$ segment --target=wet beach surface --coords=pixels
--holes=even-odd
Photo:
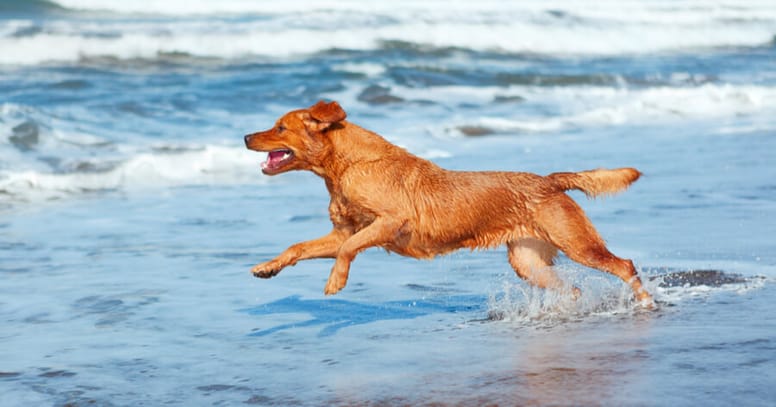
[[[591,7],[562,2],[553,7],[526,4],[401,2],[402,8],[344,2],[317,7],[302,1],[268,7],[248,2],[159,2],[134,10],[131,2],[58,1],[9,2],[0,9],[0,298],[0,392],[3,405],[277,405],[768,405],[776,399],[776,224],[772,220],[776,210],[776,77],[773,73],[776,10],[766,4],[732,2],[703,8],[688,0],[677,3],[627,2]],[[417,261],[370,248],[355,259],[347,287],[334,298],[322,294],[332,261],[304,261],[269,280],[253,279],[248,270],[293,244],[328,232],[328,196],[322,181],[312,174],[292,173],[270,178],[259,173],[264,155],[244,150],[242,135],[271,127],[278,115],[323,99],[339,100],[353,121],[448,169],[549,172],[636,166],[645,176],[621,195],[593,200],[574,194],[616,255],[632,259],[660,307],[646,312],[632,302],[630,290],[615,278],[559,258],[558,273],[584,293],[578,301],[527,286],[510,269],[504,249],[456,253],[430,261]],[[346,20],[348,25],[324,35],[323,27]]]

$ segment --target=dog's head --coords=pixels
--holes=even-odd
[[[346,113],[337,102],[327,103],[320,101],[309,108],[292,111],[282,116],[271,129],[245,136],[246,148],[257,151],[268,152],[267,160],[262,163],[262,173],[269,175],[273,175],[292,170],[314,170],[320,166],[329,144],[326,132],[341,125],[346,117]]]

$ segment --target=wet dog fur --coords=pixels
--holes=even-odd
[[[285,113],[271,129],[244,136],[247,148],[269,154],[261,169],[266,175],[274,175],[293,170],[311,171],[323,179],[331,197],[329,208],[333,229],[326,236],[292,245],[275,258],[251,268],[256,277],[269,278],[301,260],[316,258],[334,258],[335,262],[324,290],[329,296],[345,288],[351,263],[357,254],[370,247],[378,247],[409,257],[427,259],[462,248],[483,249],[506,245],[510,264],[518,275],[529,283],[540,287],[566,291],[578,297],[579,289],[567,286],[551,268],[559,250],[576,262],[617,276],[632,287],[636,300],[649,307],[653,304],[652,297],[644,288],[631,261],[613,255],[580,207],[564,191],[579,190],[590,196],[612,194],[623,190],[640,177],[640,172],[632,168],[602,169],[572,173],[560,172],[544,176],[521,172],[475,172],[446,170],[395,145],[376,134],[346,120],[346,113],[337,102],[320,102],[310,107]]]

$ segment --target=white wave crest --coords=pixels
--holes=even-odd
[[[54,173],[32,170],[18,171],[8,170],[0,171],[0,191],[18,200],[27,201],[48,200],[85,192],[109,190],[131,191],[144,189],[187,185],[234,184],[253,184],[266,182],[267,177],[260,175],[257,154],[241,147],[213,146],[209,145],[200,149],[178,152],[141,153],[131,157],[108,171]]]
[[[698,86],[679,87],[665,86],[641,89],[637,88],[584,86],[536,87],[513,86],[507,89],[496,87],[480,87],[476,88],[460,86],[436,87],[431,90],[409,88],[396,86],[391,89],[392,94],[407,100],[428,100],[444,105],[455,105],[465,103],[485,104],[497,97],[511,96],[524,99],[513,114],[483,117],[473,120],[469,117],[454,119],[455,127],[475,125],[500,133],[525,132],[554,132],[580,128],[592,128],[614,125],[638,125],[712,119],[716,122],[749,116],[761,120],[771,120],[763,125],[776,126],[776,86],[717,84],[708,83]],[[535,114],[533,109],[540,111],[558,111],[556,115]]]
[[[391,2],[366,2],[359,0],[288,0],[281,2],[273,2],[250,0],[148,0],[141,2],[131,2],[120,0],[55,0],[56,4],[75,10],[107,11],[121,13],[130,13],[180,15],[234,13],[244,14],[251,13],[298,13],[321,10],[338,11],[369,11],[375,13],[395,13],[401,11],[408,13],[435,11],[435,15],[455,15],[461,18],[471,17],[472,13],[487,12],[494,18],[508,18],[508,13],[517,10],[528,12],[552,10],[557,18],[563,11],[582,18],[617,19],[628,21],[659,21],[669,23],[686,23],[713,18],[745,18],[754,15],[761,18],[773,17],[776,13],[770,0],[741,1],[729,0],[687,0],[668,2],[657,0],[623,0],[615,2],[589,2],[574,0],[556,0],[537,2],[506,2],[499,0],[483,0],[476,2],[465,0],[395,0]]]
[[[371,50],[390,40],[437,47],[457,47],[475,50],[553,54],[639,54],[695,48],[734,46],[759,46],[773,41],[776,8],[756,3],[721,2],[700,7],[694,1],[685,1],[669,7],[662,3],[642,2],[615,2],[595,6],[580,2],[531,3],[519,2],[441,2],[437,1],[390,3],[288,1],[279,3],[240,1],[162,1],[140,2],[77,0],[61,0],[60,4],[69,8],[139,14],[131,18],[39,21],[29,20],[0,21],[0,48],[3,64],[35,64],[47,61],[77,61],[85,57],[154,58],[161,54],[180,53],[202,57],[229,58],[254,57],[284,57],[307,54],[333,49]],[[176,19],[144,18],[145,13],[172,14]],[[238,19],[218,13],[246,15]],[[23,35],[12,35],[25,30],[30,33]]]

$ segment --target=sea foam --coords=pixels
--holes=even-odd
[[[186,185],[194,185],[257,184],[266,182],[268,178],[260,175],[255,153],[250,152],[241,147],[234,147],[209,145],[198,149],[174,153],[141,153],[127,158],[110,169],[99,171],[77,171],[65,173],[57,173],[40,170],[0,170],[0,193],[11,196],[12,199],[23,201],[35,201],[61,198],[75,194],[105,191],[132,191]]]
[[[699,8],[688,2],[672,7],[646,2],[628,2],[587,7],[575,2],[558,2],[551,4],[484,2],[454,2],[453,6],[440,2],[402,2],[400,6],[375,3],[294,1],[278,3],[239,1],[212,2],[200,1],[156,1],[139,3],[114,1],[61,0],[59,4],[72,10],[88,10],[122,14],[122,18],[95,17],[103,14],[87,14],[79,20],[47,19],[17,19],[0,21],[0,48],[4,64],[26,65],[52,61],[78,61],[85,57],[154,58],[161,54],[176,53],[208,58],[287,57],[341,49],[366,51],[379,49],[387,42],[401,42],[431,47],[519,53],[586,55],[636,54],[679,51],[700,48],[761,46],[772,42],[776,10],[766,4],[741,6],[733,2]],[[170,15],[182,20],[173,24],[154,15]]]

